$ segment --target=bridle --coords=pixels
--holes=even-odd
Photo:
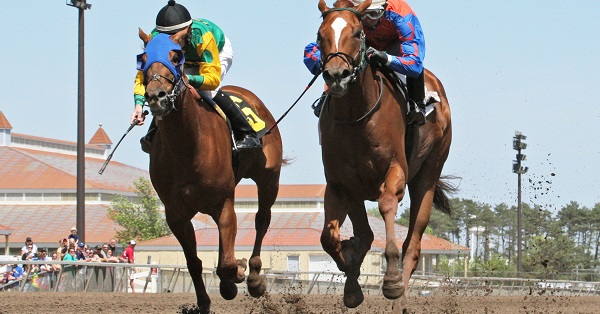
[[[350,77],[350,83],[354,83],[359,73],[360,73],[365,69],[367,64],[366,55],[366,37],[363,29],[361,27],[361,47],[354,57],[346,53],[338,51],[329,54],[325,56],[324,60],[321,60],[321,72],[329,61],[336,57],[340,58],[349,66],[353,68],[352,73]],[[360,22],[362,17],[361,13],[352,8],[333,8],[321,14],[323,19],[330,13],[337,11],[349,11],[353,13],[357,16]],[[354,65],[359,56],[360,54],[360,61],[358,65]]]
[[[361,72],[365,70],[367,66],[366,53],[366,37],[363,29],[361,27],[361,47],[358,53],[353,57],[346,53],[337,51],[332,53],[327,54],[321,64],[320,72],[323,72],[325,66],[332,58],[337,57],[341,58],[348,66],[353,67],[353,70],[350,79],[350,84],[354,83]],[[376,103],[369,111],[359,118],[351,121],[343,121],[334,119],[334,122],[342,124],[350,124],[357,123],[365,119],[375,112],[380,107],[383,94],[383,78],[379,74],[380,84],[380,92],[379,97]],[[324,19],[329,13],[337,11],[349,11],[355,14],[360,21],[362,17],[361,13],[352,8],[333,8],[321,14]],[[328,108],[329,94],[325,100],[325,107]],[[354,66],[359,55],[360,55],[361,60],[358,65]]]
[[[175,100],[185,89],[189,87],[187,83],[185,83],[183,79],[183,75],[176,76],[172,79],[160,74],[156,73],[149,76],[145,83],[145,87],[152,81],[157,80],[166,90],[166,84],[160,79],[166,80],[170,84],[172,88],[170,93],[166,95],[167,101],[167,107],[163,116],[167,115],[173,110],[177,110]]]

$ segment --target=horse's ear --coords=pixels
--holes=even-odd
[[[318,6],[319,9],[322,14],[323,14],[328,11],[329,11],[329,9],[326,4],[324,0],[320,0]]]
[[[355,10],[356,9],[359,13],[363,14],[362,13],[371,5],[372,1],[372,0],[367,0],[356,6]]]
[[[141,28],[137,28],[139,29],[139,37],[144,43],[144,47],[150,40],[150,36],[144,32]]]

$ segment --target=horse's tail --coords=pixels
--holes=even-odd
[[[448,194],[453,194],[459,191],[458,186],[453,185],[450,181],[456,179],[462,179],[460,177],[452,176],[442,176],[438,181],[436,188],[434,192],[434,197],[433,201],[435,208],[446,214],[450,215],[452,211],[452,207],[449,199]]]

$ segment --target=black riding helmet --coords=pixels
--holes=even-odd
[[[156,30],[161,33],[173,34],[185,28],[191,24],[192,20],[191,16],[189,12],[183,5],[177,4],[174,0],[170,0],[167,5],[162,8],[159,12],[156,18]]]

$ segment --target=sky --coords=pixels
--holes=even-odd
[[[517,175],[511,172],[515,152],[512,148],[512,138],[517,130],[527,136],[524,165],[530,168],[522,177],[522,201],[555,210],[573,201],[589,208],[600,202],[600,131],[600,102],[595,92],[600,81],[597,74],[600,69],[599,1],[585,0],[570,2],[532,0],[528,1],[462,1],[416,0],[408,1],[423,25],[427,47],[425,66],[437,75],[444,84],[452,110],[453,144],[442,174],[458,176],[459,192],[453,196],[493,205],[504,203],[517,206]],[[59,0],[0,1],[0,25],[3,30],[0,58],[3,62],[0,108],[13,127],[12,132],[71,141],[77,141],[77,94],[78,10]],[[239,85],[252,91],[262,99],[276,118],[280,117],[303,91],[312,77],[302,62],[304,45],[314,40],[321,21],[316,0],[288,1],[276,0],[254,1],[182,1],[194,17],[206,18],[218,24],[233,43],[234,63],[223,84]],[[133,107],[133,82],[136,71],[136,55],[142,52],[142,44],[138,37],[138,26],[147,32],[154,27],[155,15],[168,1],[144,0],[89,0],[93,7],[85,12],[85,138],[87,143],[101,124],[115,145],[127,130]],[[295,161],[282,169],[281,184],[325,184],[318,140],[317,121],[309,107],[322,92],[323,81],[321,77],[280,124],[285,156]],[[132,129],[114,153],[113,160],[148,170],[149,157],[140,150],[139,139],[146,133],[147,125]],[[85,169],[94,173],[100,169]]]

